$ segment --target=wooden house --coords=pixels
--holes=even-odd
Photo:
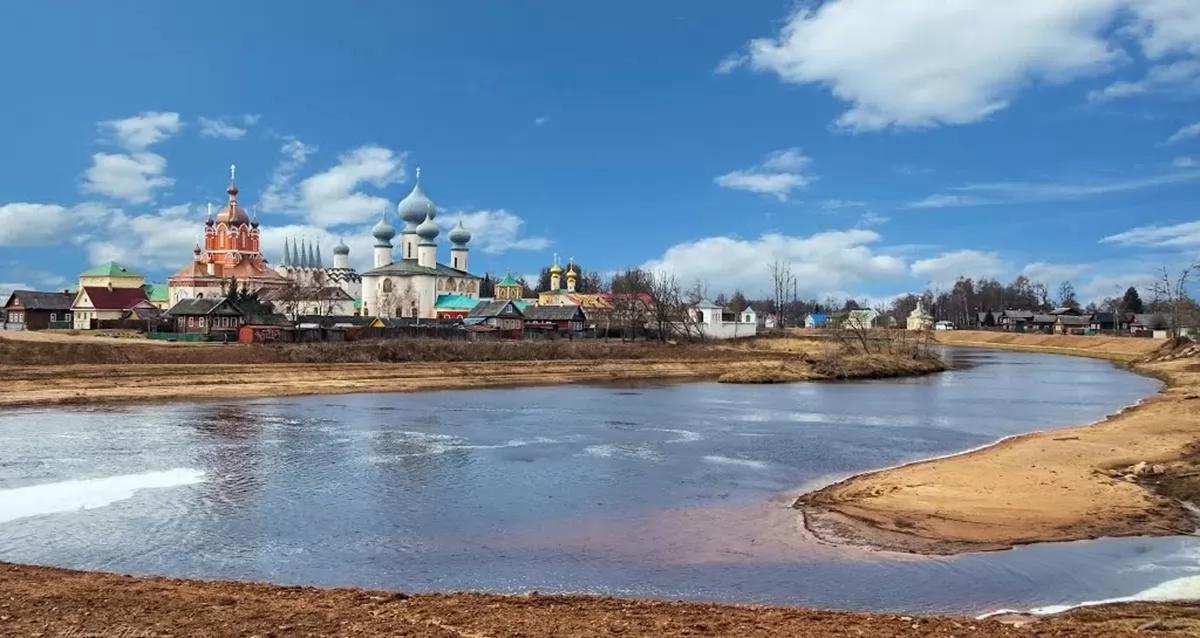
[[[501,338],[518,339],[522,337],[524,326],[524,315],[512,300],[495,300],[479,302],[462,322],[468,329],[478,326],[484,326],[498,332]]]
[[[155,308],[147,296],[140,284],[136,287],[86,286],[81,288],[73,301],[72,308],[74,327],[78,329],[92,329],[100,321],[119,321],[125,318],[128,311],[143,309],[151,310]]]
[[[1090,327],[1091,321],[1091,317],[1087,316],[1081,316],[1070,314],[1061,314],[1056,316],[1056,321],[1054,327],[1054,333],[1066,335],[1072,334],[1084,334]]]
[[[0,317],[0,328],[7,330],[28,330],[33,331],[54,328],[66,329],[72,327],[72,306],[75,297],[70,291],[56,292],[42,292],[23,290],[16,290],[11,293],[3,308],[3,313]]]
[[[549,306],[531,305],[526,307],[522,314],[524,318],[524,329],[527,334],[549,336],[572,336],[583,332],[587,323],[587,318],[582,307],[574,305],[559,305]]]
[[[1098,332],[1110,332],[1114,333],[1123,332],[1128,332],[1130,324],[1133,318],[1132,314],[1105,312],[1096,312],[1091,318],[1089,328]]]
[[[238,331],[243,322],[243,314],[240,309],[226,298],[186,298],[176,303],[165,314],[175,322],[175,333],[208,335],[212,337],[224,337],[231,341],[237,341],[239,336]]]

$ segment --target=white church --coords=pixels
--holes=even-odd
[[[446,234],[450,243],[449,264],[438,262],[438,238],[441,231],[435,222],[437,207],[421,187],[421,171],[416,169],[416,182],[412,190],[397,206],[397,213],[404,226],[400,233],[400,256],[396,258],[392,242],[396,235],[396,230],[388,219],[387,210],[371,232],[375,240],[373,269],[361,274],[362,315],[379,317],[436,318],[438,297],[449,295],[479,300],[480,278],[468,271],[470,233],[460,222]]]

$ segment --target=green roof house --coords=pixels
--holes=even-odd
[[[142,288],[146,281],[143,275],[127,268],[116,262],[109,262],[80,273],[79,287],[130,288]]]

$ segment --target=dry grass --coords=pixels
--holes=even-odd
[[[964,330],[935,332],[932,337],[936,342],[947,345],[969,346],[1059,354],[1130,361],[1138,360],[1163,346],[1164,341],[1154,339],[1097,335],[1092,336],[1025,334],[1002,332]]]
[[[755,362],[731,365],[728,369],[717,378],[718,382],[738,384],[767,384],[788,383],[809,380],[816,378],[811,366],[806,364],[798,364],[785,361],[772,361],[770,362]]]

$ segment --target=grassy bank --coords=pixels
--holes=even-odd
[[[899,551],[937,554],[1002,549],[1025,543],[1074,540],[1107,536],[1190,534],[1196,527],[1189,512],[1173,495],[1192,493],[1200,461],[1195,458],[1200,435],[1200,411],[1195,400],[1200,394],[1200,365],[1195,358],[1162,359],[1157,356],[1134,365],[1134,370],[1166,380],[1168,387],[1160,394],[1101,423],[1020,436],[975,452],[857,476],[800,497],[797,502],[812,533],[829,541],[862,544]],[[1078,337],[949,333],[954,336],[937,335],[940,341],[960,345],[1003,346],[1014,349],[1065,354],[1075,353],[1126,361],[1135,356],[1145,359],[1149,350],[1164,343],[1140,339],[1097,339]]]
[[[865,378],[929,373],[942,368],[936,356],[917,363],[901,358],[841,356],[816,339],[776,338],[690,344],[632,343],[589,341],[458,342],[438,340],[404,340],[303,344],[174,344],[170,346],[130,340],[72,339],[59,335],[41,341],[26,335],[20,339],[0,338],[0,407],[156,400],[174,400],[453,389],[623,381],[677,381],[727,379],[762,371],[782,374],[777,381]]]
[[[1179,605],[1137,605],[1094,608],[1036,621],[1019,629],[998,620],[870,614],[791,608],[622,599],[580,596],[503,596],[479,594],[417,594],[351,589],[334,590],[239,583],[172,580],[0,564],[0,578],[6,595],[0,598],[0,634],[18,636],[120,636],[234,638],[249,636],[402,636],[425,638],[575,638],[613,636],[777,638],[824,638],[870,636],[874,638],[966,636],[992,638],[1025,635],[1084,638],[1143,635],[1135,629],[1155,622],[1156,636],[1194,636],[1200,612],[1195,607]]]

